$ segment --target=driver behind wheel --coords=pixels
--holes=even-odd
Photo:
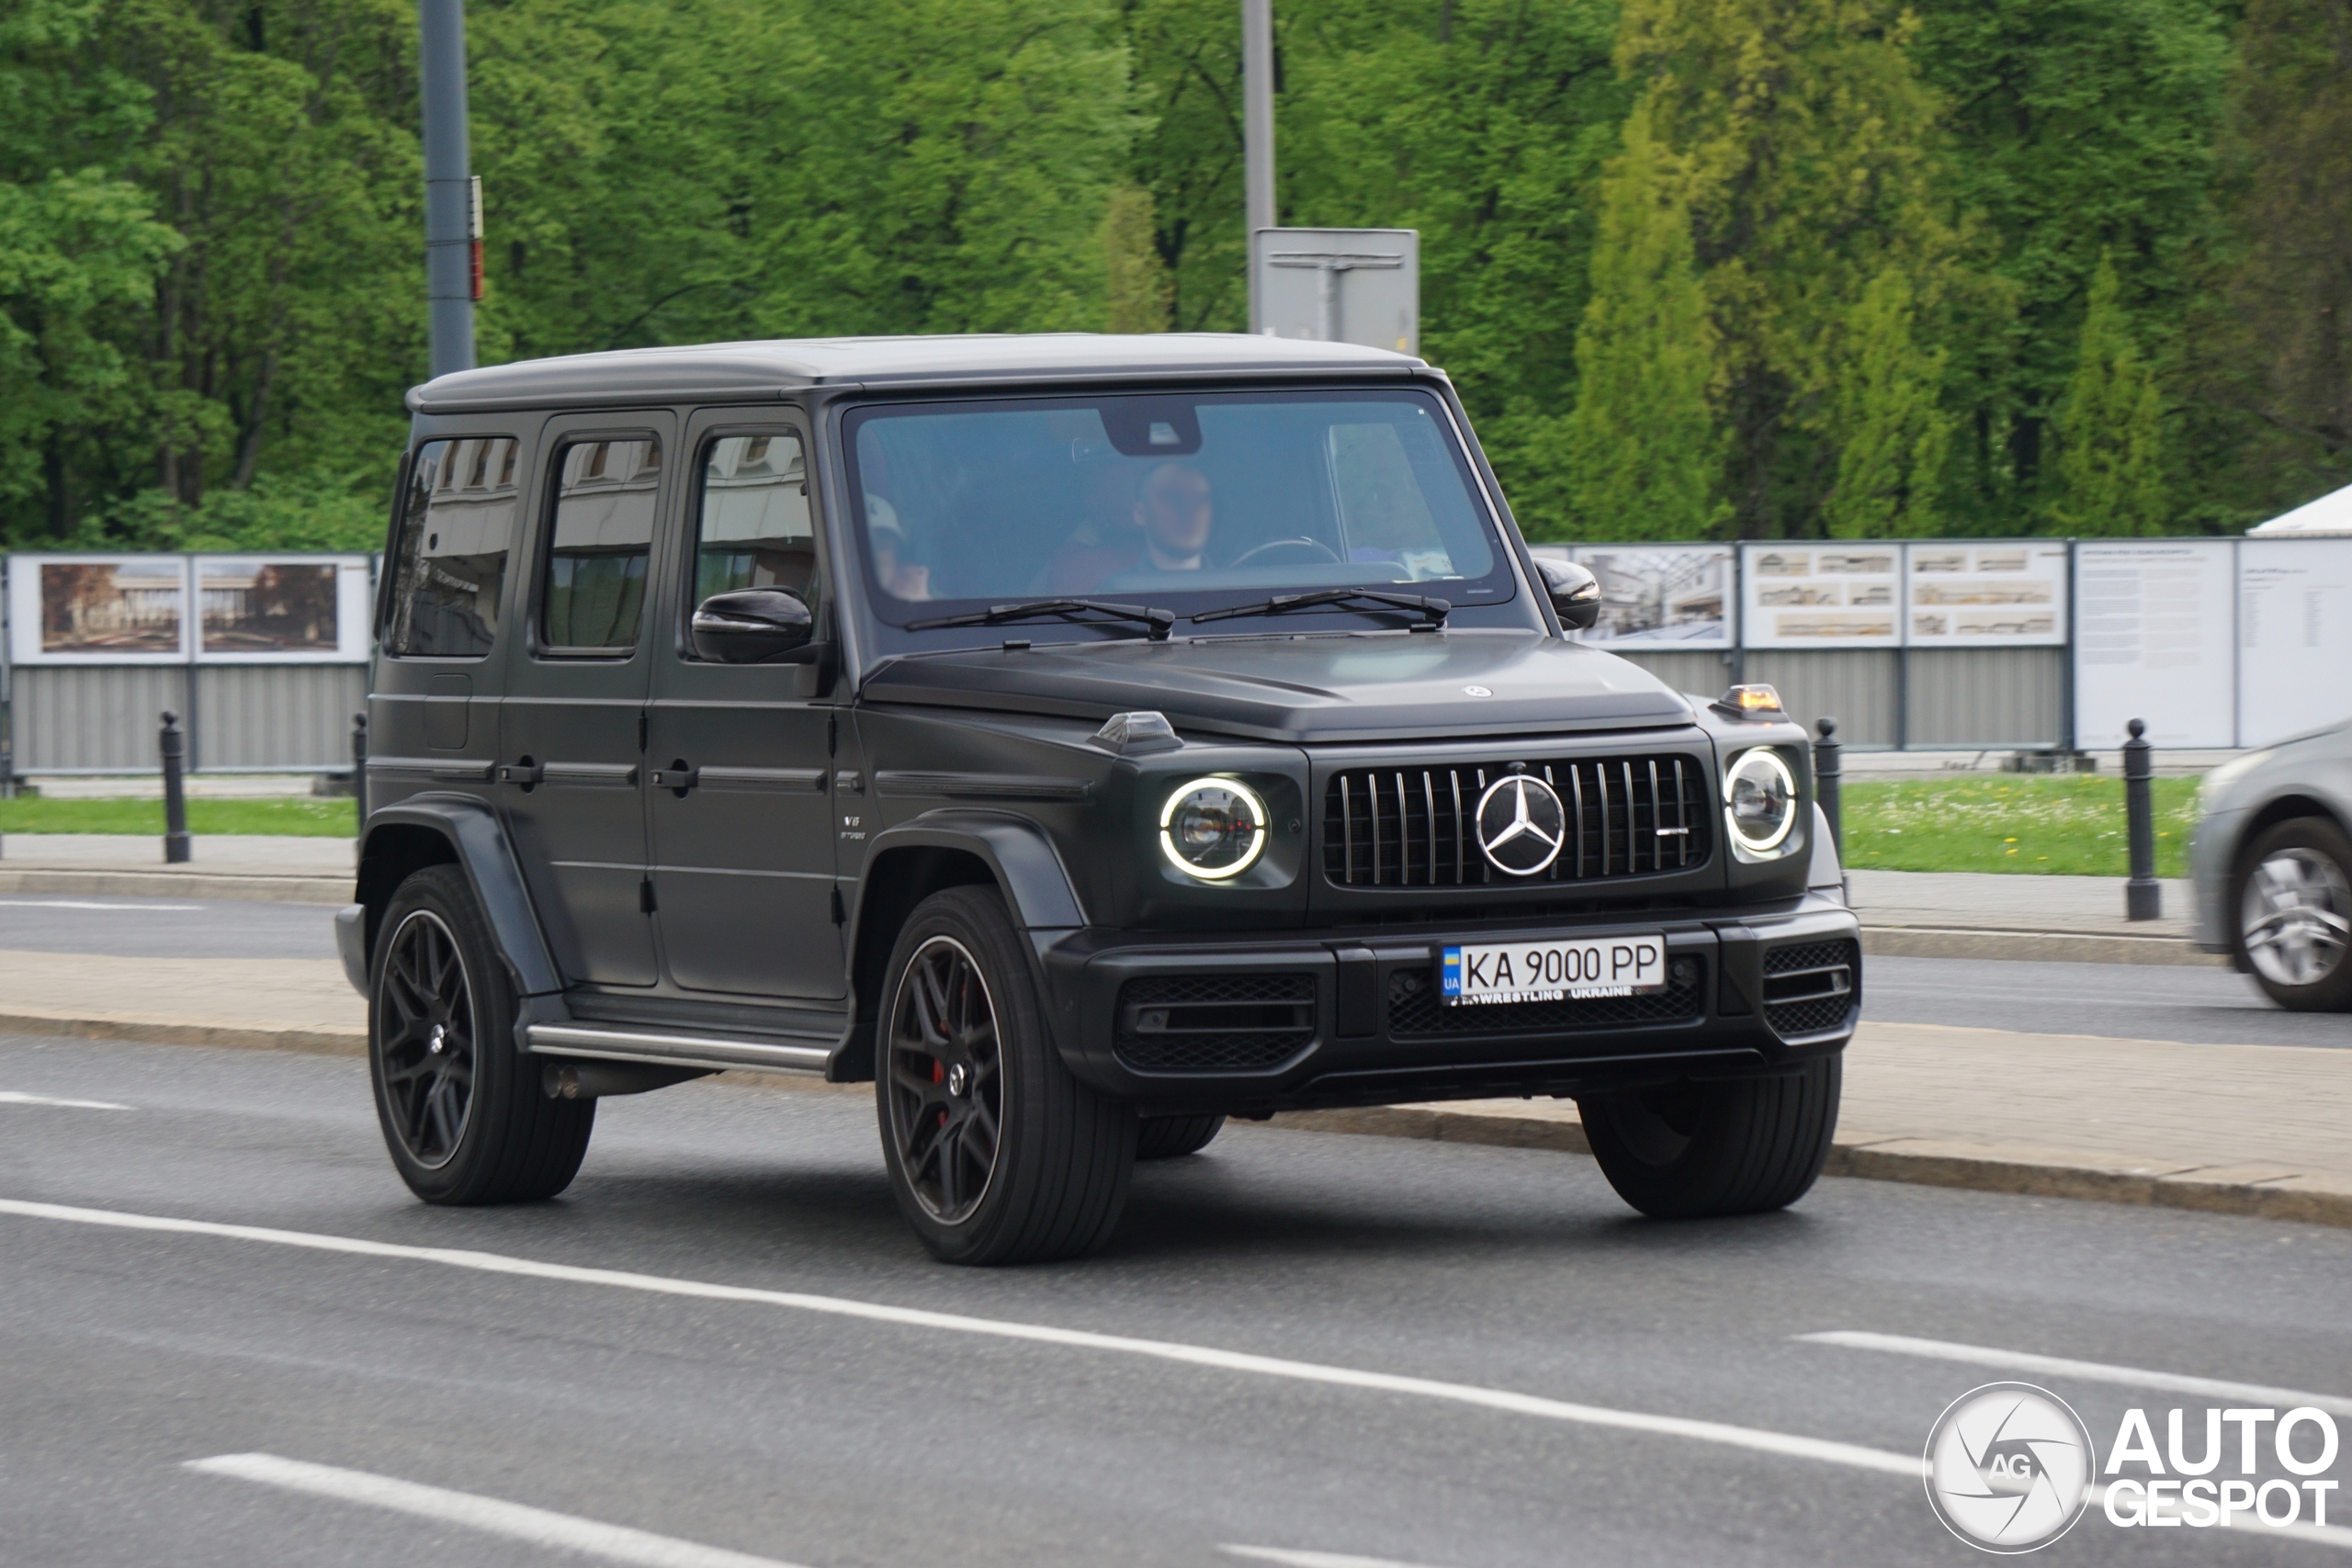
[[[1118,542],[1089,546],[1067,545],[1050,564],[1045,578],[1053,592],[1085,593],[1125,573],[1147,567],[1164,572],[1199,571],[1206,565],[1206,549],[1216,525],[1214,493],[1208,479],[1188,464],[1173,460],[1158,465],[1142,479],[1133,509],[1135,533]]]

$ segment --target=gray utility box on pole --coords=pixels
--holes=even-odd
[[[1348,343],[1418,355],[1418,231],[1409,230],[1261,229],[1252,232],[1250,261],[1253,301],[1258,309],[1253,332],[1284,338]]]

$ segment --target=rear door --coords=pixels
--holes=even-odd
[[[652,646],[646,635],[657,562],[652,542],[674,469],[675,417],[660,412],[563,416],[550,422],[540,446],[528,647],[513,661],[501,728],[500,787],[519,856],[560,962],[572,979],[614,986],[651,986],[659,979],[647,882],[643,741]]]
[[[829,1001],[845,995],[841,929],[835,919],[831,755],[836,714],[816,665],[722,665],[696,660],[687,630],[694,605],[714,593],[754,586],[786,587],[809,600],[822,638],[831,626],[808,479],[805,425],[773,414],[749,421],[741,410],[704,412],[690,422],[682,537],[665,609],[675,622],[653,669],[649,763],[666,782],[649,790],[654,895],[664,964],[673,984],[694,992]]]

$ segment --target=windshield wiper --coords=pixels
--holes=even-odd
[[[1078,625],[1100,626],[1125,622],[1142,626],[1150,641],[1167,641],[1176,618],[1172,612],[1156,607],[1117,604],[1089,599],[1059,598],[1029,601],[995,606],[988,610],[905,623],[909,631],[951,627],[993,626],[1036,619],[1057,619]]]
[[[1432,628],[1443,626],[1453,605],[1446,599],[1383,591],[1342,588],[1271,597],[1261,602],[1210,611],[1190,616],[1194,624],[1324,606],[1348,605],[1354,607],[1396,609],[1418,613],[1424,617],[1424,625]]]

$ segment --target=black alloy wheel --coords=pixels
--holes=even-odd
[[[519,1008],[511,978],[463,870],[442,863],[418,871],[400,885],[379,919],[371,968],[369,1030],[370,1077],[380,1125],[394,1168],[417,1197],[435,1204],[485,1204],[546,1199],[564,1190],[582,1165],[593,1131],[596,1100],[556,1100],[545,1091],[541,1063],[523,1053],[510,1031]]]
[[[385,942],[379,992],[382,1084],[389,1124],[410,1158],[425,1170],[438,1170],[456,1155],[473,1109],[478,1030],[472,992],[454,934],[439,915],[425,908],[409,911]]]
[[[1004,1118],[1005,1078],[999,1046],[995,1010],[985,978],[969,951],[954,937],[942,934],[924,941],[902,971],[888,1032],[889,1122],[898,1159],[914,1196],[932,1218],[951,1226],[968,1219],[986,1195],[995,1172]]]
[[[1045,1024],[1032,954],[994,886],[955,886],[933,894],[916,907],[895,939],[876,1011],[876,1103],[886,1170],[900,1213],[926,1247],[941,1260],[967,1266],[1033,1262],[1082,1256],[1107,1240],[1124,1206],[1136,1152],[1137,1121],[1126,1103],[1091,1089],[1074,1076]]]

